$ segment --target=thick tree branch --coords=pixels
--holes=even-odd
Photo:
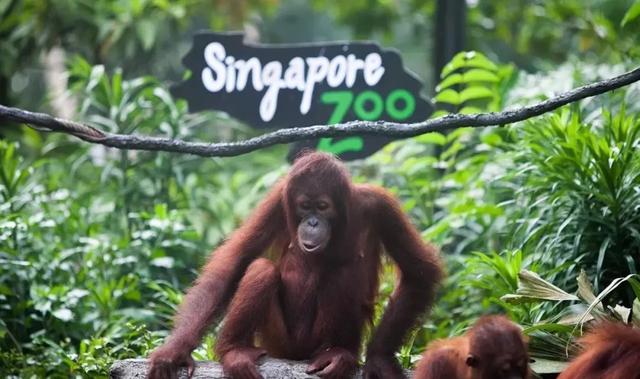
[[[137,135],[125,135],[108,133],[78,122],[56,118],[42,113],[35,113],[20,109],[0,105],[0,119],[24,123],[47,130],[67,133],[89,142],[122,149],[161,151],[193,154],[206,157],[225,156],[236,156],[278,144],[284,144],[302,140],[324,137],[338,137],[358,135],[381,135],[399,138],[406,138],[437,131],[442,131],[462,127],[482,127],[512,123],[538,116],[567,104],[614,90],[640,80],[640,67],[616,77],[577,88],[542,102],[521,108],[502,112],[465,115],[450,115],[417,123],[407,124],[377,121],[356,121],[330,126],[322,125],[299,128],[282,129],[243,141],[224,143],[213,143],[193,142]]]

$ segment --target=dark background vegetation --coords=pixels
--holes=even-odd
[[[406,65],[425,79],[425,92],[443,110],[466,113],[501,110],[535,102],[579,85],[618,74],[636,65],[640,56],[640,1],[629,0],[467,0],[465,50],[478,52],[458,54],[436,80],[433,74],[436,0],[373,1],[223,0],[55,0],[0,0],[0,103],[48,112],[87,122],[105,130],[122,133],[134,132],[193,140],[224,141],[252,137],[256,132],[218,112],[188,114],[185,103],[170,96],[166,88],[184,74],[180,62],[196,29],[243,30],[255,41],[278,43],[367,38],[400,50]],[[409,368],[431,339],[459,334],[482,313],[505,312],[526,329],[537,362],[566,360],[580,331],[578,321],[605,317],[640,324],[640,282],[634,279],[640,264],[640,88],[637,84],[507,128],[460,129],[445,135],[434,133],[395,143],[366,160],[350,163],[355,181],[379,183],[395,191],[424,237],[440,246],[450,274],[431,315],[412,334],[398,356]],[[113,150],[0,122],[0,375],[22,377],[105,377],[112,360],[144,356],[162,341],[183,293],[212,249],[237,226],[285,169],[286,146],[271,148],[235,158],[207,159],[170,154]],[[393,288],[394,275],[390,266],[381,285],[380,310]],[[194,354],[200,359],[211,359],[215,331]]]

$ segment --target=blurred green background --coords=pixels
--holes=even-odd
[[[252,40],[273,43],[366,39],[400,50],[406,65],[425,81],[425,94],[433,98],[439,113],[497,111],[537,102],[574,87],[622,73],[640,62],[640,0],[466,0],[463,49],[470,52],[456,55],[440,74],[433,63],[439,40],[435,0],[278,1],[166,0],[0,0],[0,104],[24,107],[86,122],[114,133],[138,133],[191,140],[227,141],[253,137],[257,132],[219,112],[188,113],[185,102],[171,97],[167,87],[184,76],[180,62],[196,30],[244,30]],[[430,340],[460,334],[483,313],[506,313],[525,328],[536,364],[569,359],[582,321],[605,318],[640,324],[640,204],[640,86],[636,84],[507,128],[459,129],[447,134],[434,133],[393,143],[368,159],[349,164],[355,181],[378,183],[394,191],[425,238],[440,246],[450,274],[429,317],[413,332],[397,357],[410,368]],[[26,127],[0,121],[0,375],[14,377],[106,377],[113,360],[145,356],[166,337],[177,303],[211,250],[236,227],[286,168],[286,146],[269,148],[236,158],[206,159],[183,155],[115,150],[87,144],[66,136],[40,133]],[[395,283],[390,265],[381,284],[378,317]],[[212,359],[215,330],[194,354],[199,359]]]

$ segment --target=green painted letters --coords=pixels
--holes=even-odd
[[[343,122],[345,117],[353,105],[353,111],[357,119],[369,121],[380,119],[384,111],[393,120],[401,121],[406,119],[413,115],[416,105],[415,99],[411,93],[404,89],[397,89],[390,92],[385,100],[376,92],[372,90],[363,91],[354,98],[354,94],[350,91],[331,91],[322,93],[320,100],[322,104],[330,105],[335,103],[335,107],[328,121],[328,125],[333,125]],[[339,154],[351,151],[359,151],[363,149],[364,143],[362,137],[349,137],[333,143],[333,138],[321,138],[317,146],[317,150],[326,151],[335,154]]]

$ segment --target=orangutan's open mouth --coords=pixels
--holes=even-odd
[[[304,242],[304,241],[300,244],[301,249],[307,253],[312,253],[317,251],[321,249],[322,248],[322,244],[317,244],[309,242]]]

